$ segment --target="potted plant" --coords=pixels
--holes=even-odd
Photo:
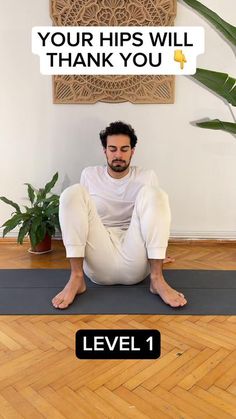
[[[31,244],[31,249],[28,251],[35,253],[43,253],[51,251],[51,236],[55,234],[56,229],[60,230],[58,213],[59,207],[59,195],[51,193],[51,190],[55,184],[58,178],[58,173],[55,173],[51,180],[46,184],[44,188],[36,189],[30,183],[25,183],[28,187],[28,194],[30,205],[28,206],[24,206],[25,211],[21,211],[20,206],[16,203],[3,196],[0,197],[1,200],[5,203],[12,206],[15,210],[11,215],[11,217],[1,226],[4,227],[3,233],[3,237],[17,226],[20,226],[17,239],[18,243],[22,244],[25,236],[29,236]]]

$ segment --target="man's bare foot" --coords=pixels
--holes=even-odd
[[[165,256],[167,257],[163,260],[163,264],[171,263],[175,261],[175,260],[176,259],[169,256]]]
[[[161,297],[164,302],[172,307],[180,307],[184,306],[187,302],[187,301],[182,293],[177,291],[169,286],[162,275],[161,276],[157,276],[151,275],[151,279],[150,290],[153,294],[157,294]]]
[[[52,299],[52,303],[55,308],[65,309],[66,308],[73,302],[76,295],[82,293],[86,291],[86,285],[84,279],[83,273],[77,274],[71,273],[70,279],[69,280],[63,290],[59,293]]]

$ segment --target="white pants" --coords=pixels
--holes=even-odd
[[[170,212],[167,194],[163,191],[149,186],[142,187],[137,196],[129,228],[125,231],[115,227],[105,228],[98,214],[93,200],[85,188],[79,184],[75,184],[62,192],[60,199],[59,216],[63,239],[67,258],[84,257],[84,271],[91,280],[99,284],[133,284],[142,281],[150,272],[148,259],[164,259],[168,242],[170,225]]]

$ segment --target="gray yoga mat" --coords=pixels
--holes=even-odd
[[[236,271],[202,270],[165,270],[164,274],[167,281],[171,286],[184,293],[188,301],[186,306],[179,308],[173,308],[165,304],[160,297],[149,292],[149,278],[135,285],[117,285],[107,286],[95,284],[85,277],[87,285],[87,292],[76,297],[72,305],[63,310],[54,308],[51,303],[51,299],[64,287],[68,280],[70,271],[63,269],[0,269],[0,314],[20,315],[25,314],[104,314],[154,314],[211,315],[236,315]]]

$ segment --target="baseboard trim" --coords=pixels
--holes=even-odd
[[[225,239],[219,238],[221,239],[211,238],[207,238],[209,239],[203,238],[197,238],[175,237],[170,237],[169,242],[169,244],[186,244],[190,245],[197,244],[205,245],[224,244],[236,244],[236,239]],[[3,237],[5,238],[0,237],[0,244],[3,245],[8,243],[12,243],[16,244],[17,243],[16,239],[16,235],[15,237]],[[51,239],[59,242],[62,242],[62,238],[60,237],[54,237]],[[24,239],[23,243],[28,243],[29,239],[27,238],[25,239]]]
[[[236,231],[233,230],[231,231],[186,231],[171,230],[170,237],[174,239],[179,239],[177,238],[184,239],[204,239],[209,240],[213,239],[220,240],[236,240]]]
[[[173,238],[170,238],[168,243],[171,244],[190,244],[188,245],[195,244],[207,245],[222,244],[236,244],[236,239],[224,239],[208,238],[210,239],[202,238],[192,238],[194,239],[188,238],[184,238],[176,237],[178,238],[171,237]]]
[[[178,243],[176,242],[185,243],[195,243],[199,242],[204,243],[224,243],[228,242],[232,243],[236,243],[236,231],[208,231],[210,232],[202,231],[185,231],[171,230],[170,235],[169,243]],[[8,233],[9,234],[4,238],[0,237],[1,242],[2,241],[7,242],[7,240],[11,241],[15,241],[18,235],[18,230],[16,229]],[[61,234],[58,231],[56,235],[53,239],[58,240],[62,240]],[[2,235],[3,228],[0,228],[0,236]],[[25,239],[26,242],[29,239]]]

